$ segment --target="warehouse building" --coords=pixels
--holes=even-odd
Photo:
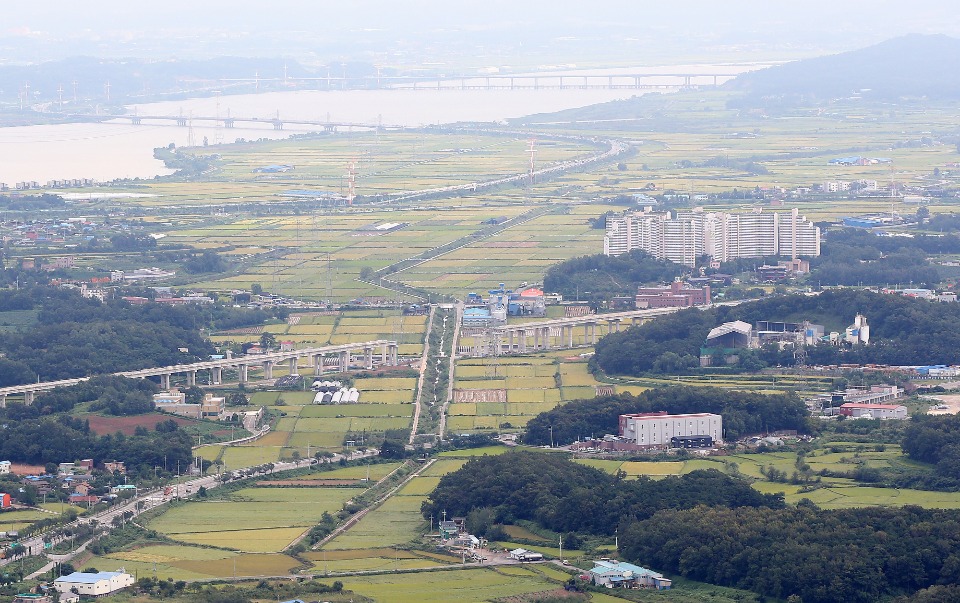
[[[82,596],[99,597],[113,593],[134,584],[133,576],[123,571],[115,572],[98,572],[94,573],[76,572],[56,579],[53,584],[59,593],[69,593],[75,589],[77,594]]]
[[[660,447],[671,447],[681,440],[671,441],[676,437],[689,436],[710,437],[710,446],[722,442],[722,419],[720,415],[705,413],[670,415],[663,411],[652,413],[627,414],[619,416],[619,435],[626,440],[639,446]],[[704,440],[695,438],[696,447],[703,447]],[[685,443],[678,447],[691,447]]]

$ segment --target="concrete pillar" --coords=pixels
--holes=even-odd
[[[364,364],[367,370],[373,369],[373,348],[369,347],[365,347],[363,351],[364,353]]]
[[[211,367],[211,383],[217,385],[222,384],[222,373],[223,371],[222,367]]]
[[[340,372],[346,372],[349,370],[350,356],[350,351],[344,351],[340,352],[339,359],[339,366]]]
[[[35,392],[29,391],[24,393],[24,399],[25,405],[29,405],[33,404],[35,397]]]
[[[298,357],[294,357],[289,360],[289,375],[299,375],[298,368]]]
[[[195,370],[191,370],[186,372],[187,379],[187,383],[188,387],[196,385],[196,374],[197,374]]]
[[[6,400],[7,396],[5,395],[0,395],[0,408],[6,408]]]
[[[596,344],[597,340],[596,331],[597,322],[588,323],[592,344]]]
[[[570,348],[574,347],[574,325],[571,325],[567,327],[568,331],[568,347],[571,347]]]
[[[160,375],[160,381],[161,389],[166,390],[164,391],[169,391],[171,386],[171,374],[168,373]]]
[[[513,330],[509,330],[511,331],[508,331],[508,353],[513,353],[514,349],[514,336],[515,332]]]
[[[519,336],[519,341],[520,353],[526,353],[527,349],[527,345],[526,329],[521,329],[517,331]]]
[[[316,376],[322,376],[324,369],[324,355],[321,354],[313,356],[313,360],[315,371],[314,371]]]
[[[274,361],[263,361],[262,365],[264,373],[264,379],[273,379],[273,373]]]
[[[237,367],[238,369],[238,381],[241,383],[246,383],[249,378],[249,365],[245,364],[242,364]]]
[[[381,365],[388,365],[388,344],[381,344]]]
[[[542,330],[543,348],[548,350],[551,346],[550,335],[550,327],[543,327]]]
[[[540,329],[533,329],[534,345],[534,351],[540,350]]]

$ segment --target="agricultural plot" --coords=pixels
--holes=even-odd
[[[454,399],[448,410],[448,427],[451,431],[464,432],[522,427],[532,418],[569,400],[591,398],[597,396],[597,388],[603,385],[588,372],[586,363],[578,359],[571,361],[559,354],[545,353],[534,356],[524,356],[458,360],[455,368]]]
[[[192,501],[167,511],[149,522],[147,526],[182,542],[223,547],[245,552],[263,553],[280,551],[297,537],[319,521],[324,511],[333,512],[338,511],[344,502],[357,494],[357,490],[350,488],[245,488],[231,494],[227,500]],[[263,512],[266,507],[270,509],[269,513]]]
[[[595,253],[602,249],[603,231],[591,228],[584,215],[572,208],[569,214],[547,214],[528,221],[521,227],[509,228],[487,239],[476,242],[401,272],[398,277],[409,285],[433,291],[440,294],[461,296],[468,291],[483,291],[497,287],[499,283],[542,282],[543,276],[550,265],[573,257]],[[598,215],[611,208],[604,206],[591,206],[590,215]]]
[[[558,584],[524,568],[522,575],[510,575],[500,569],[476,568],[429,573],[350,577],[343,578],[344,588],[372,598],[377,601],[401,603],[427,601],[434,603],[460,603],[464,601],[485,601],[516,595],[556,588]]]
[[[335,538],[323,547],[328,550],[373,548],[378,547],[403,545],[419,537],[426,527],[426,522],[418,513],[424,496],[418,495],[405,495],[398,493],[389,499],[379,507],[366,515],[347,531]]]

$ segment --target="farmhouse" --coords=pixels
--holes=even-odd
[[[11,467],[12,465],[10,461],[3,460],[5,461],[0,461],[0,475],[8,474],[11,473]]]
[[[661,574],[648,569],[625,562],[602,560],[597,560],[593,562],[595,567],[587,572],[597,586],[629,588],[654,588],[658,590],[669,590],[673,583]]]
[[[91,573],[77,572],[55,579],[54,585],[58,592],[64,593],[71,592],[74,588],[79,595],[98,597],[107,595],[133,585],[134,581],[133,576],[122,571],[115,572],[103,572]]]

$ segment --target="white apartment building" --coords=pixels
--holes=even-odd
[[[697,258],[706,254],[716,261],[727,261],[738,258],[772,256],[820,256],[820,229],[794,209],[788,213],[756,211],[740,214],[694,210],[675,213],[641,211],[608,218],[604,243],[604,254],[617,256],[638,248],[660,259],[665,259],[689,266],[695,265]]]
[[[669,445],[673,436],[710,436],[714,442],[722,441],[722,419],[720,415],[707,413],[669,415],[664,412],[658,413],[648,413],[620,415],[619,419],[620,427],[620,436],[638,445],[645,446],[662,446]]]

